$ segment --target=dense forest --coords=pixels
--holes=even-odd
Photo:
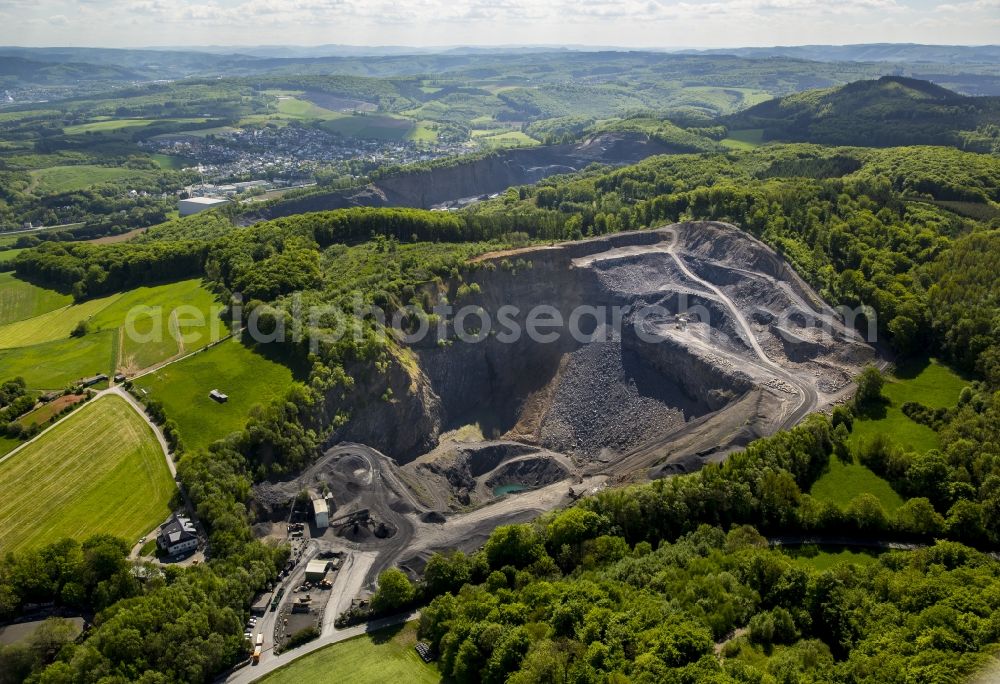
[[[421,611],[420,634],[440,651],[442,671],[457,682],[824,682],[953,681],[987,661],[981,651],[1000,636],[993,613],[997,608],[998,565],[986,557],[962,545],[943,541],[920,551],[885,554],[872,565],[849,565],[818,572],[766,547],[768,542],[752,527],[723,528],[703,526],[672,542],[629,544],[605,518],[573,508],[538,525],[501,528],[487,541],[483,560],[455,558],[437,560],[432,572],[464,586],[455,593],[445,593]]]

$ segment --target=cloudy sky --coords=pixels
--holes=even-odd
[[[46,46],[61,45],[119,47],[179,45],[347,44],[358,45],[421,45],[583,44],[665,48],[859,43],[864,42],[916,42],[942,44],[983,44],[1000,42],[1000,0],[956,0],[946,4],[909,0],[295,0],[0,0],[0,44]]]

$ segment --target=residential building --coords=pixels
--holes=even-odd
[[[160,550],[170,556],[176,556],[196,550],[198,546],[198,540],[195,526],[189,518],[176,514],[161,526],[157,538],[157,544]]]

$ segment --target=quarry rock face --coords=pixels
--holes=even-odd
[[[618,165],[631,164],[653,155],[670,153],[675,151],[645,134],[630,132],[600,134],[578,143],[562,145],[548,145],[499,151],[474,159],[387,176],[365,187],[319,193],[280,202],[266,209],[258,219],[270,219],[306,212],[366,206],[378,207],[401,206],[428,209],[440,204],[502,192],[510,187],[533,183],[555,174],[577,172],[592,163]]]
[[[499,326],[475,342],[459,340],[460,321],[449,320],[445,338],[422,341],[411,348],[418,369],[408,371],[398,362],[367,390],[370,399],[353,408],[351,422],[335,437],[373,445],[403,464],[434,447],[443,432],[473,424],[488,438],[503,438],[569,455],[578,463],[614,463],[657,442],[663,447],[646,459],[649,466],[670,456],[669,437],[692,425],[727,420],[751,423],[755,434],[766,434],[795,423],[808,412],[834,403],[863,365],[875,358],[874,350],[828,308],[774,251],[731,225],[708,222],[691,222],[655,229],[481,256],[464,280],[479,287],[451,300],[453,307],[474,306],[496,323],[501,307],[514,307],[518,314],[507,317],[524,331],[530,311],[544,305],[567,321],[582,307],[605,309],[603,321],[596,315],[579,316],[576,330],[592,337],[581,342],[564,326],[557,340],[540,342],[523,333],[512,341],[501,338]],[[770,409],[726,417],[727,411],[750,411],[746,397],[759,394]],[[463,326],[475,333],[481,319],[470,315]],[[392,401],[377,400],[387,387],[392,389]]]
[[[346,403],[338,394],[328,399],[328,413],[334,415],[348,404],[351,418],[344,426],[334,432],[331,442],[347,441],[364,443],[404,461],[435,447],[441,428],[441,399],[432,390],[424,374],[413,375],[398,358],[392,357],[384,373],[374,373],[369,369],[355,376],[357,384]]]

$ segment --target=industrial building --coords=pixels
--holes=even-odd
[[[305,577],[308,582],[320,582],[325,578],[331,563],[327,560],[315,559],[308,562],[305,571]]]
[[[258,597],[256,601],[252,605],[250,611],[251,615],[259,617],[263,616],[267,612],[272,600],[272,594],[269,592],[265,592]]]
[[[329,509],[325,498],[317,498],[312,501],[313,512],[315,524],[317,528],[323,529],[329,527]]]
[[[229,204],[229,200],[219,198],[199,197],[184,199],[180,200],[178,206],[180,216],[188,216],[205,210],[212,209]]]

